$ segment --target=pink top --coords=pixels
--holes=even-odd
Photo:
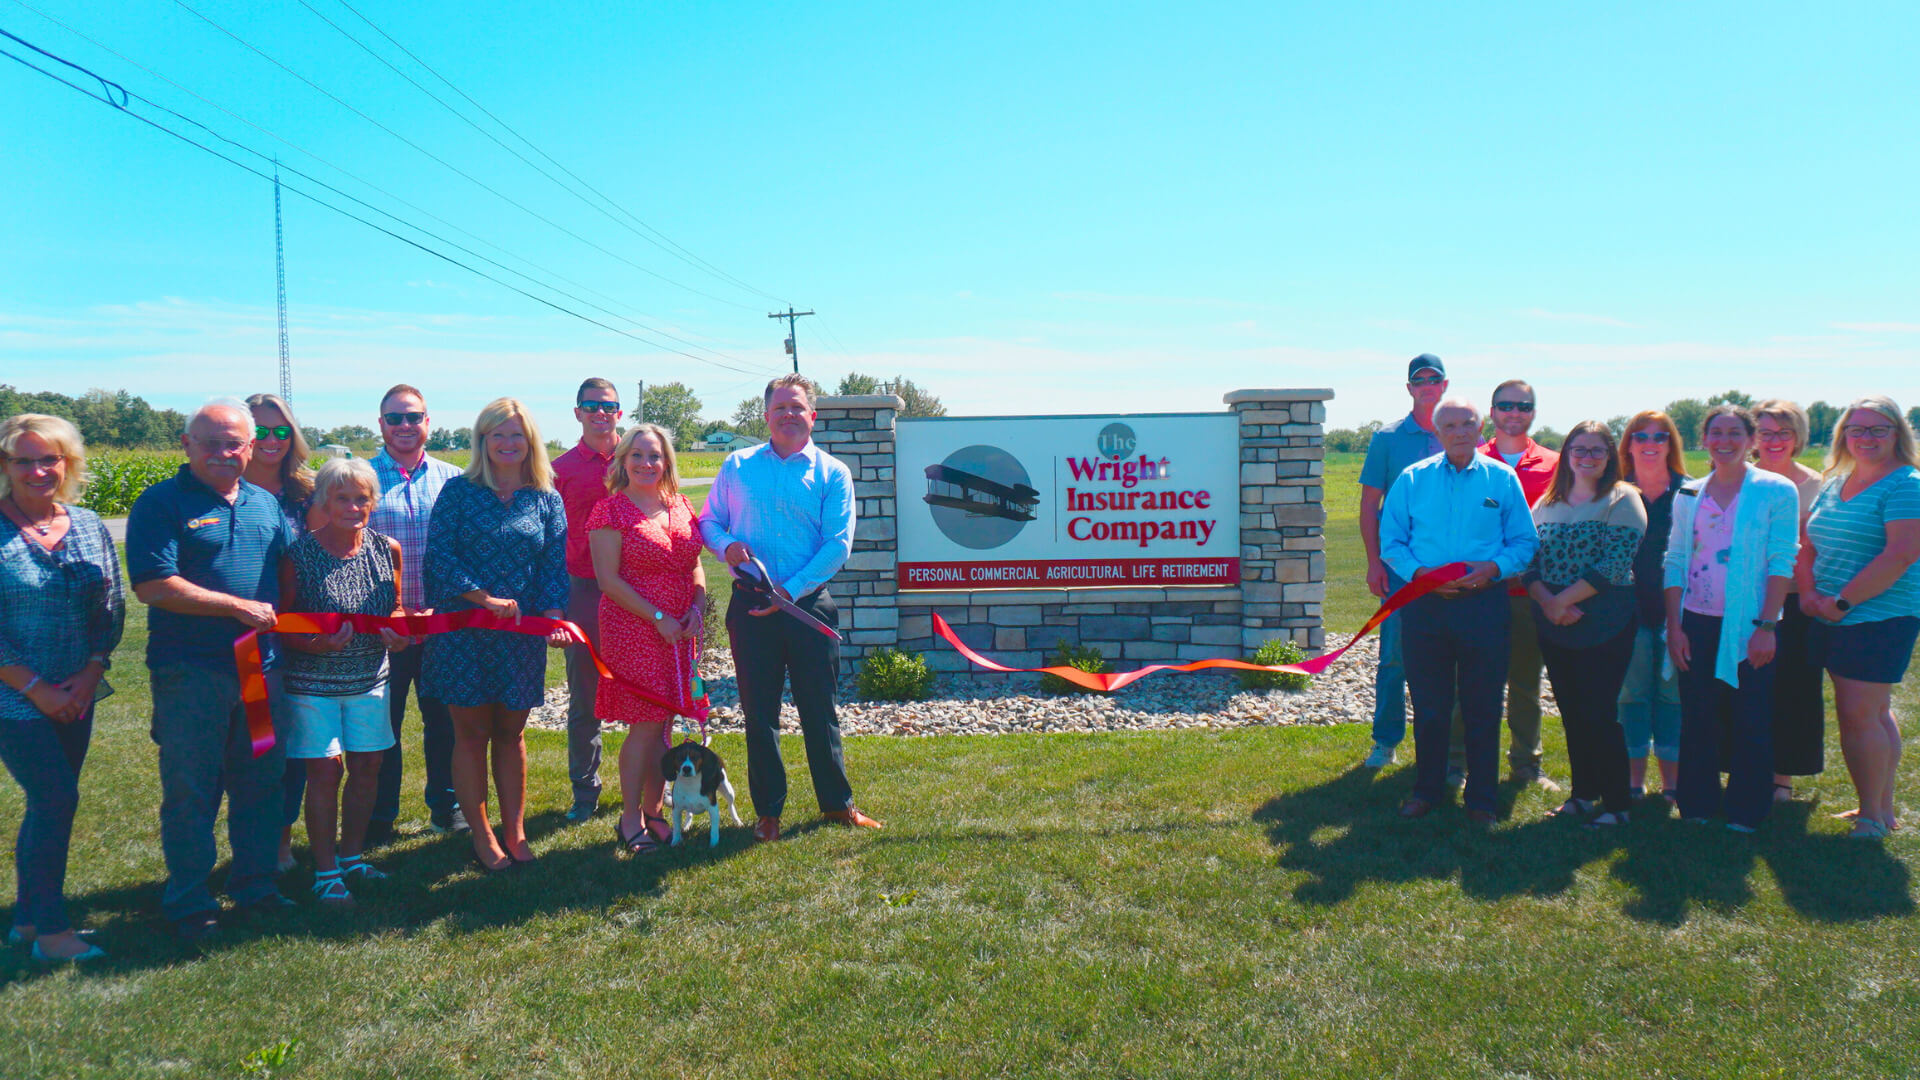
[[[1698,614],[1719,617],[1725,612],[1728,566],[1733,538],[1734,510],[1739,494],[1727,506],[1723,507],[1702,488],[1693,524],[1693,542],[1683,608]]]
[[[594,573],[588,546],[588,516],[597,504],[608,495],[606,479],[613,457],[599,453],[583,441],[553,460],[554,483],[563,503],[567,525],[565,552],[566,571],[573,577],[593,579]]]

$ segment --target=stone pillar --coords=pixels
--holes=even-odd
[[[896,644],[900,617],[896,602],[896,557],[895,422],[904,401],[896,395],[821,396],[816,402],[817,422],[812,436],[817,445],[847,466],[853,474],[856,503],[856,528],[852,555],[828,587],[840,607],[843,662],[848,671],[876,650]]]
[[[1334,396],[1330,389],[1242,389],[1225,394],[1224,401],[1238,418],[1241,479],[1241,645],[1249,654],[1271,638],[1288,638],[1310,653],[1324,647],[1322,616],[1325,588],[1323,477],[1325,402]]]

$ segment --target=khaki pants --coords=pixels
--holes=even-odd
[[[1509,769],[1517,773],[1539,773],[1542,760],[1540,694],[1543,661],[1536,632],[1531,601],[1526,596],[1509,596],[1511,616],[1511,635],[1506,697],[1506,716],[1509,735]],[[1457,706],[1453,715],[1449,754],[1449,769],[1464,771],[1466,761],[1464,741],[1465,729]]]

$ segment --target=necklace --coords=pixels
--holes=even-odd
[[[16,513],[24,520],[24,524],[32,528],[44,537],[49,535],[53,524],[60,515],[59,507],[55,505],[52,512],[44,523],[31,519],[10,492],[7,499],[12,505]]]

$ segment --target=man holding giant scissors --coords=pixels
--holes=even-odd
[[[735,570],[737,581],[726,616],[747,737],[749,790],[759,818],[754,831],[758,841],[777,840],[788,787],[778,738],[782,689],[790,680],[818,805],[827,821],[878,829],[882,825],[853,806],[835,705],[839,647],[830,629],[837,623],[837,607],[825,585],[851,554],[856,516],[851,470],[811,442],[816,386],[796,373],[772,380],[763,394],[770,442],[731,454],[722,464],[699,520],[705,544]],[[778,601],[788,601],[799,613],[786,611]]]

